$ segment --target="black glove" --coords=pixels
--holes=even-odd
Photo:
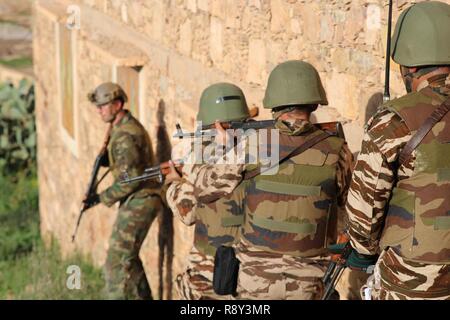
[[[90,195],[85,199],[83,201],[84,205],[85,203],[86,208],[90,208],[100,203],[100,199],[99,194],[95,193]]]

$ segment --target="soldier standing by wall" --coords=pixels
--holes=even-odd
[[[407,8],[399,17],[392,40],[391,55],[394,61],[401,65],[401,72],[408,94],[388,102],[368,122],[349,191],[347,208],[350,224],[349,232],[352,245],[360,254],[372,255],[382,251],[375,268],[374,274],[367,283],[372,299],[450,299],[450,198],[450,112],[450,42],[450,5],[434,1],[420,3]]]
[[[92,204],[100,202],[109,207],[118,202],[120,203],[117,219],[114,224],[104,269],[106,281],[106,289],[109,299],[151,299],[151,291],[139,255],[140,248],[155,217],[162,204],[157,185],[151,181],[137,182],[124,185],[118,182],[119,177],[124,171],[131,177],[142,174],[145,168],[154,165],[154,157],[149,136],[144,127],[123,107],[127,100],[127,96],[121,87],[114,83],[103,83],[88,95],[89,100],[96,105],[99,114],[104,122],[110,123],[112,127],[108,148],[108,157],[107,161],[115,181],[110,187],[86,200]]]
[[[182,169],[182,177],[172,168],[171,173],[166,176],[166,182],[171,184],[167,193],[167,200],[173,212],[187,225],[195,225],[194,238],[194,244],[189,254],[187,267],[184,273],[177,275],[176,286],[180,297],[184,299],[229,299],[231,296],[222,296],[215,293],[212,286],[214,263],[214,257],[216,250],[219,246],[230,246],[239,239],[239,233],[243,220],[243,213],[241,209],[241,201],[243,197],[242,188],[238,188],[233,194],[229,195],[236,186],[235,181],[241,181],[241,175],[232,176],[221,170],[221,165],[211,164],[214,168],[217,175],[215,181],[220,185],[221,192],[228,195],[214,202],[203,204],[199,202],[195,196],[196,192],[194,184],[198,170],[204,164],[185,164]],[[218,83],[210,86],[204,90],[200,99],[199,110],[196,121],[202,121],[203,126],[212,124],[217,120],[223,122],[244,120],[250,117],[245,97],[241,89],[230,83]],[[214,147],[214,141],[203,146]]]

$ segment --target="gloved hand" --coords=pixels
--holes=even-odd
[[[87,208],[85,209],[90,208],[100,203],[100,199],[99,194],[95,193],[88,196],[88,197],[83,200],[83,202],[86,207]]]
[[[378,255],[365,255],[358,253],[351,245],[349,241],[348,242],[335,244],[328,247],[332,254],[337,255],[334,260],[345,265],[345,266],[350,268],[350,269],[362,271],[370,273],[378,258]]]

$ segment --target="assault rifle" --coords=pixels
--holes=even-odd
[[[253,129],[260,129],[269,128],[274,126],[276,121],[274,120],[261,120],[259,121],[251,120],[249,121],[236,121],[220,122],[221,126],[225,129],[240,129],[244,130]],[[182,130],[181,125],[177,122],[176,127],[177,133],[172,137],[176,138],[193,137],[215,136],[217,133],[215,128],[215,124],[206,125],[199,127],[193,132],[186,132]],[[340,137],[345,139],[345,137],[342,125],[340,122],[328,122],[324,123],[316,123],[315,126],[322,130],[331,132]]]
[[[168,161],[155,166],[145,169],[143,174],[139,176],[133,177],[128,176],[127,172],[123,173],[119,182],[121,184],[128,184],[134,182],[146,180],[151,179],[156,179],[160,184],[163,180],[164,176],[171,172],[170,165]],[[180,168],[184,165],[182,160],[176,160],[172,162],[176,168]]]
[[[92,172],[89,181],[88,186],[83,199],[75,230],[72,236],[72,242],[74,242],[77,232],[80,223],[85,211],[97,204],[88,203],[88,199],[93,195],[97,193],[97,188],[99,184],[106,176],[109,172],[109,169],[105,172],[101,178],[97,181],[97,177],[102,161],[107,155],[107,146],[109,142],[110,138],[110,133],[112,129],[111,125],[108,130],[101,149],[94,162]]]

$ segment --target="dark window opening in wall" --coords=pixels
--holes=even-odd
[[[129,67],[125,67],[121,66],[117,68],[117,81],[122,87],[128,96],[128,102],[126,107],[129,109],[135,118],[139,119],[139,112],[140,88],[139,73],[142,68],[141,66]]]
[[[59,24],[59,74],[60,101],[62,114],[62,125],[65,130],[72,139],[75,139],[74,108],[74,70],[73,43],[72,38],[73,36],[72,31],[67,28],[63,24]]]

